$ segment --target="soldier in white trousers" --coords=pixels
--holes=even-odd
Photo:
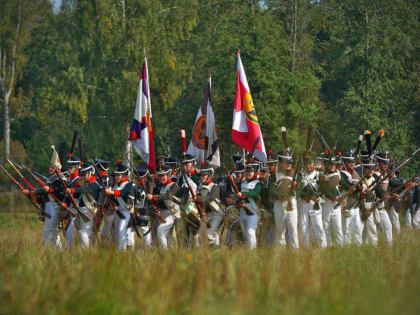
[[[146,202],[146,194],[153,191],[153,178],[148,177],[149,173],[147,166],[143,164],[134,167],[134,173],[136,176],[136,184],[134,189],[135,193],[135,219],[137,222],[136,224],[138,228],[140,233],[142,234],[142,238],[146,248],[152,248],[152,234],[150,230],[148,225],[150,221],[151,216],[153,215],[152,210],[152,206],[150,203],[150,201]]]
[[[338,157],[332,155],[327,162],[326,169],[321,182],[320,188],[325,200],[322,204],[323,220],[323,224],[328,246],[333,245],[331,234],[334,233],[334,245],[343,246],[342,220],[341,215],[341,204],[340,191],[338,185],[341,180],[341,174],[337,169],[337,164],[341,162]]]
[[[400,212],[404,216],[405,207],[407,206],[410,197],[410,193],[417,184],[410,182],[406,182],[403,178],[398,175],[399,171],[397,171],[397,174],[392,173],[390,177],[390,190],[394,191],[396,189],[404,185],[402,188],[396,191],[397,196],[390,196],[393,198],[389,201],[388,208],[388,212],[391,222],[394,234],[399,234],[401,230],[400,219]]]
[[[67,164],[68,180],[67,187],[73,188],[74,187],[80,187],[79,183],[80,179],[79,174],[81,160],[72,154],[69,154],[69,158],[66,164]],[[66,234],[67,244],[68,248],[71,248],[75,240],[76,235],[78,230],[75,225],[76,221],[76,217],[70,216],[70,223],[66,230]],[[75,212],[77,212],[75,207],[72,204],[68,206]]]
[[[406,224],[409,228],[420,229],[420,212],[418,211],[420,207],[420,190],[419,186],[416,186],[413,192],[411,205],[409,209],[407,209],[406,214]]]
[[[263,186],[261,182],[256,178],[256,173],[258,165],[253,160],[249,160],[245,170],[245,180],[242,182],[240,190],[236,195],[236,202],[240,207],[240,222],[242,233],[250,249],[254,249],[257,245],[256,230],[259,218],[258,215],[258,207],[256,203],[259,200]],[[227,202],[231,203],[227,198]]]
[[[342,208],[342,224],[343,240],[344,244],[350,244],[356,242],[355,238],[359,236],[354,234],[354,231],[350,229],[350,225],[352,220],[360,219],[359,214],[359,209],[354,207],[357,200],[356,188],[360,181],[360,177],[359,173],[355,171],[356,160],[356,156],[355,151],[351,149],[343,153],[341,157],[343,165],[343,169],[340,171],[341,175],[340,186],[343,191],[341,197],[346,198],[346,202]],[[362,241],[361,235],[360,237],[360,244]]]
[[[199,203],[202,209],[206,214],[208,219],[209,225],[206,232],[207,236],[208,244],[211,246],[219,247],[219,240],[218,229],[220,225],[223,218],[223,212],[221,207],[220,194],[220,187],[216,183],[212,182],[212,178],[214,171],[210,164],[207,162],[202,162],[199,172],[200,176],[200,183],[197,189],[199,193],[194,197],[194,201]]]
[[[378,170],[374,174],[376,181],[382,181],[380,186],[384,194],[388,194],[390,187],[389,182],[389,178],[384,179],[387,174],[389,166],[389,155],[387,151],[383,152],[379,152],[376,156],[378,163]],[[393,241],[392,232],[392,225],[387,211],[385,207],[385,201],[383,201],[378,205],[377,209],[379,216],[379,224],[383,235],[385,240],[388,245],[392,245],[392,239]],[[383,196],[383,198],[389,199],[388,196]]]
[[[301,199],[300,224],[301,238],[302,244],[305,248],[309,248],[310,244],[310,239],[311,231],[315,238],[316,242],[319,247],[323,248],[327,246],[325,233],[323,228],[322,213],[320,205],[321,200],[320,196],[319,187],[322,176],[322,172],[315,170],[315,163],[308,148],[303,158],[304,164],[304,169],[297,175],[297,179],[299,186]]]
[[[84,163],[79,173],[80,174],[79,185],[71,188],[67,188],[67,193],[72,194],[76,197],[80,213],[78,212],[75,222],[75,226],[78,226],[78,232],[80,243],[83,248],[88,248],[92,245],[91,243],[93,231],[93,218],[96,214],[98,201],[101,197],[101,195],[103,200],[103,192],[94,175],[95,171],[93,165]]]
[[[160,214],[161,218],[158,224],[157,231],[157,239],[160,248],[164,249],[168,249],[168,234],[172,229],[174,225],[175,217],[179,215],[179,205],[174,200],[175,195],[179,189],[176,183],[169,178],[172,170],[168,165],[161,165],[155,174],[158,176],[158,185],[154,194],[146,193],[146,200],[157,202],[157,207],[161,212]]]
[[[298,235],[298,223],[297,202],[295,192],[296,187],[297,189],[297,181],[293,182],[294,172],[295,172],[292,167],[293,160],[289,150],[280,151],[278,156],[279,162],[279,171],[275,177],[270,177],[269,188],[269,192],[274,201],[273,209],[275,226],[276,228],[276,242],[282,246],[286,246],[286,229],[290,248],[295,249],[299,248]]]
[[[129,168],[118,159],[113,172],[114,178],[114,186],[110,189],[106,189],[106,194],[112,197],[118,208],[114,215],[113,228],[113,234],[119,250],[125,251],[127,247],[127,230],[131,215],[134,208],[134,199],[133,186],[127,177]]]
[[[60,219],[61,210],[59,205],[55,199],[61,202],[65,199],[65,193],[62,189],[61,184],[55,172],[57,170],[61,170],[61,165],[60,160],[54,146],[52,146],[53,151],[49,168],[49,172],[50,176],[45,184],[43,188],[36,189],[35,191],[23,190],[24,194],[33,196],[36,195],[43,199],[44,206],[44,210],[46,214],[45,218],[43,235],[44,239],[44,246],[54,245],[61,250],[63,248],[59,234],[59,230],[58,226]]]
[[[377,245],[378,238],[376,226],[375,211],[378,211],[373,207],[377,197],[382,197],[383,191],[381,187],[378,187],[373,191],[376,181],[374,174],[376,164],[373,161],[369,154],[366,156],[362,157],[361,165],[362,169],[362,179],[359,195],[360,200],[359,203],[359,216],[353,216],[349,227],[355,242],[358,245],[362,245],[362,242],[373,245]],[[363,233],[365,230],[365,239],[362,241]]]

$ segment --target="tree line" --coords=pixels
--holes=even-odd
[[[231,142],[231,128],[236,79],[236,52],[240,49],[252,96],[261,125],[266,148],[275,151],[282,149],[281,126],[286,126],[295,152],[301,152],[308,126],[318,129],[332,145],[336,141],[339,151],[355,147],[358,135],[369,128],[374,134],[385,128],[385,136],[379,148],[390,151],[399,159],[413,151],[420,143],[418,136],[420,129],[420,8],[416,0],[210,0],[206,1],[192,0],[63,0],[60,10],[54,10],[50,2],[43,0],[5,0],[0,3],[0,98],[2,105],[2,156],[11,155],[41,169],[49,164],[50,145],[72,140],[73,130],[79,130],[88,156],[114,159],[122,154],[126,140],[126,127],[131,124],[145,50],[148,58],[152,109],[155,127],[156,153],[181,157],[181,146],[177,131],[184,128],[190,136],[198,108],[204,95],[208,73],[212,74],[212,99],[223,163],[229,163],[231,154],[241,149]],[[315,138],[314,151],[320,151],[320,145]]]

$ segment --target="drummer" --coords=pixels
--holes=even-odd
[[[200,176],[200,183],[198,187],[198,194],[194,197],[194,201],[199,203],[204,212],[207,214],[208,222],[210,226],[207,228],[207,232],[208,244],[214,246],[219,246],[219,236],[217,232],[221,222],[223,218],[223,212],[221,207],[220,196],[220,187],[216,183],[212,182],[212,178],[214,171],[211,165],[207,162],[202,162],[201,167],[199,172]]]

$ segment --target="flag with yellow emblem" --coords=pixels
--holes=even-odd
[[[238,51],[237,58],[237,77],[236,94],[234,108],[232,130],[232,139],[234,143],[251,153],[260,161],[266,162],[267,158],[265,147],[258,119],[253,101],[250,92],[247,80],[240,56],[240,51]]]

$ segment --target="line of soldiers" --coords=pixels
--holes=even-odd
[[[420,215],[417,211],[420,199],[419,177],[406,181],[398,175],[399,168],[391,165],[388,152],[361,151],[360,163],[356,163],[358,154],[353,150],[337,155],[327,151],[315,158],[308,147],[294,171],[292,153],[287,148],[277,154],[270,151],[265,166],[251,155],[244,157],[240,154],[233,155],[234,167],[227,175],[214,179],[214,168],[207,161],[196,167],[195,157],[185,153],[180,166],[172,157],[159,157],[156,174],[152,177],[145,165],[131,166],[117,160],[112,173],[108,173],[111,162],[98,159],[87,162],[70,155],[63,172],[57,153],[54,148],[48,178],[44,177],[42,188],[22,191],[42,206],[41,216],[44,222],[44,243],[63,247],[59,233],[61,229],[70,249],[76,242],[86,249],[98,243],[114,243],[121,251],[134,246],[136,233],[148,249],[156,246],[165,249],[171,246],[207,246],[218,247],[223,242],[229,246],[244,242],[252,249],[258,246],[289,246],[293,249],[314,246],[325,247],[334,245],[378,243],[378,226],[387,244],[392,245],[393,233],[400,233],[400,215],[404,215],[407,226],[420,228]],[[130,181],[129,172],[135,179]]]

